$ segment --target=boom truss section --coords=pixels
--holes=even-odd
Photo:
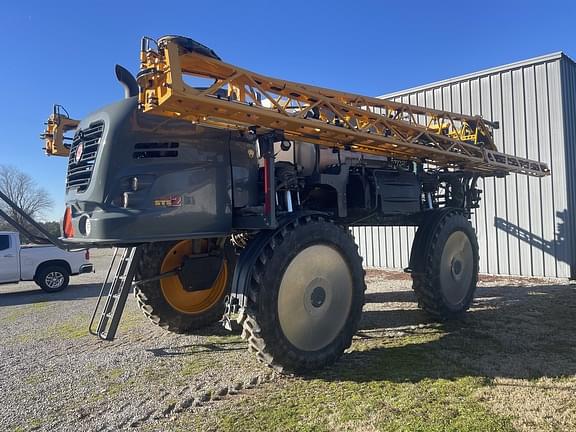
[[[499,125],[477,116],[470,116],[337,91],[264,76],[224,62],[210,49],[190,39],[173,36],[161,38],[153,49],[150,38],[143,38],[141,57],[141,70],[138,75],[140,108],[145,112],[184,119],[206,126],[263,133],[274,130],[281,131],[286,139],[315,143],[323,146],[428,163],[438,167],[466,170],[481,176],[501,176],[511,172],[543,177],[550,173],[546,164],[497,152],[491,131]],[[192,87],[185,79],[209,79],[206,87]]]

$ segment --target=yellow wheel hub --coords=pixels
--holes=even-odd
[[[226,260],[223,259],[219,273],[209,289],[200,291],[190,292],[185,290],[178,276],[167,277],[160,280],[161,289],[166,300],[173,308],[181,312],[189,314],[199,314],[210,309],[221,300],[223,294],[226,289],[228,278],[228,269]],[[208,240],[186,240],[178,243],[171,248],[166,255],[162,263],[161,269],[161,273],[169,272],[181,266],[185,257],[208,252]]]

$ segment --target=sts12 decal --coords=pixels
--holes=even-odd
[[[181,207],[182,205],[182,196],[178,195],[171,195],[169,196],[157,198],[154,201],[154,206],[159,207]]]

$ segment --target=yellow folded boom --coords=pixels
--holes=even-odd
[[[79,120],[71,119],[65,111],[60,105],[54,105],[53,112],[47,120],[45,130],[41,135],[41,139],[43,139],[45,144],[44,150],[47,156],[69,156],[69,149],[64,144],[66,133],[75,129],[79,123]]]
[[[221,61],[212,50],[187,38],[175,37],[163,37],[152,50],[149,38],[144,38],[141,54],[141,70],[137,79],[140,86],[139,103],[142,111],[170,117],[176,117],[212,127],[261,132],[272,130],[282,131],[286,139],[316,143],[324,146],[429,163],[442,168],[456,168],[474,172],[482,176],[504,175],[511,172],[539,176],[550,174],[546,164],[497,152],[491,133],[498,125],[477,116],[470,116],[337,91],[264,76]],[[185,76],[210,80],[207,87],[193,87],[185,82]]]

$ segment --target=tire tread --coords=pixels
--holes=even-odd
[[[307,354],[304,356],[286,340],[273,331],[263,332],[263,326],[269,329],[274,327],[277,323],[271,322],[269,314],[262,313],[261,306],[258,302],[259,293],[265,289],[265,272],[272,261],[276,252],[288,237],[292,235],[298,228],[311,224],[318,224],[319,227],[332,222],[321,216],[306,216],[297,219],[280,229],[268,244],[257,261],[252,277],[252,283],[248,308],[241,318],[240,323],[242,327],[242,337],[248,344],[249,351],[255,353],[258,360],[280,373],[288,374],[301,373],[331,365],[340,358],[344,351],[350,347],[353,336],[357,329],[364,300],[364,294],[366,287],[362,265],[362,258],[358,255],[353,238],[349,231],[342,227],[338,227],[345,238],[345,242],[349,248],[349,256],[355,256],[357,266],[361,269],[361,276],[354,283],[360,283],[360,290],[354,290],[353,296],[361,296],[360,300],[353,298],[352,308],[356,306],[356,310],[351,310],[349,321],[344,327],[338,338],[338,344],[330,343],[328,352]]]
[[[473,278],[471,283],[473,286],[464,301],[459,311],[451,310],[443,299],[438,279],[438,268],[442,250],[440,250],[439,238],[445,230],[454,224],[462,223],[466,221],[473,233],[473,229],[469,222],[460,211],[453,209],[437,211],[428,224],[421,226],[416,234],[412,250],[411,260],[413,287],[420,307],[435,319],[443,321],[461,318],[464,313],[470,306],[473,300],[477,281],[478,269],[478,247],[476,235],[469,236],[476,259]]]

